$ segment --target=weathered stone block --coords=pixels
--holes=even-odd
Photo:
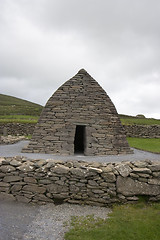
[[[41,179],[37,182],[39,182],[39,184],[45,184],[43,185],[51,184],[53,182],[51,180],[47,179]]]
[[[58,193],[67,192],[68,191],[68,187],[64,185],[65,186],[61,186],[56,184],[48,184],[50,185],[46,185],[46,187],[48,191],[48,192],[53,193]]]
[[[146,183],[137,181],[138,180],[134,180],[128,177],[124,178],[120,176],[118,176],[117,179],[117,192],[123,194],[125,196],[142,195],[148,195],[155,196],[160,194],[160,186],[152,185],[150,185]]]
[[[144,167],[148,166],[148,163],[144,161],[137,161],[133,163],[135,167],[142,168],[146,168]]]
[[[17,176],[7,176],[5,177],[4,177],[3,181],[6,182],[15,182],[20,181],[23,179],[21,177]]]
[[[150,170],[156,172],[156,171],[160,171],[160,164],[158,162],[157,164],[153,164],[150,166],[148,166]]]
[[[9,187],[11,185],[8,183],[4,182],[0,182],[0,187]]]
[[[103,190],[97,189],[92,189],[92,192],[98,194],[103,194],[105,192]]]
[[[105,181],[108,182],[115,182],[116,180],[116,178],[114,174],[112,173],[103,173],[101,174]]]
[[[88,180],[88,184],[94,186],[98,186],[97,182],[94,180]]]
[[[156,185],[160,185],[160,179],[149,179],[148,182],[149,184]]]
[[[126,177],[129,176],[130,172],[132,172],[132,169],[126,164],[121,164],[115,167],[115,168],[119,173],[122,177]]]
[[[2,163],[5,159],[4,157],[0,157],[0,165],[1,167]]]
[[[63,165],[58,165],[50,169],[52,173],[53,172],[56,173],[60,174],[64,175],[62,174],[67,174],[69,172],[69,168]]]
[[[10,165],[14,166],[15,167],[22,165],[21,164],[21,162],[16,160],[12,160],[10,163]]]
[[[15,167],[8,165],[3,165],[0,167],[0,171],[2,171],[4,173],[11,172],[16,170]]]
[[[9,193],[10,192],[10,188],[8,187],[0,187],[0,192],[4,192]]]
[[[151,170],[147,168],[133,168],[133,172],[136,173],[143,173],[150,174],[151,172]]]
[[[34,184],[29,184],[31,185],[26,185],[23,187],[23,191],[26,191],[34,193],[42,193],[46,192],[46,188],[44,187],[40,187]]]
[[[18,192],[22,189],[22,185],[15,185],[17,184],[13,185],[11,188],[11,192],[13,192],[11,193]]]
[[[70,171],[72,174],[73,175],[77,176],[78,177],[86,177],[87,170],[78,168],[71,168]]]
[[[24,182],[29,183],[37,183],[37,180],[33,177],[24,177]]]
[[[28,162],[23,163],[20,167],[19,165],[18,169],[21,171],[24,172],[32,172],[34,168],[32,163]]]
[[[102,173],[102,170],[100,168],[92,167],[88,167],[87,169],[89,172]]]

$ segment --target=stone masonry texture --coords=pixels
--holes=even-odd
[[[127,142],[125,133],[114,105],[106,93],[96,81],[82,68],[75,76],[63,84],[51,97],[48,101],[42,112],[39,120],[36,126],[31,140],[27,148],[22,150],[25,152],[39,152],[52,154],[69,155],[74,155],[76,146],[76,144],[83,144],[83,151],[84,155],[103,155],[110,154],[114,155],[121,154],[130,153],[131,151]],[[76,139],[76,131],[78,131],[77,140]]]
[[[125,129],[126,136],[131,137],[151,138],[160,138],[160,125],[123,125],[124,131]],[[32,135],[36,124],[34,123],[0,123],[0,135],[5,135],[4,132],[6,132],[8,136],[9,135],[15,136],[20,135],[18,136]]]
[[[16,136],[18,135],[23,136],[28,135],[32,135],[35,127],[35,124],[33,123],[0,123],[0,135],[5,135],[3,136],[10,135]]]
[[[149,201],[160,201],[160,162],[153,162],[149,160],[132,162],[128,161],[119,163],[100,163],[75,161],[45,160],[39,159],[35,160],[31,160],[24,157],[17,156],[8,158],[0,157],[0,200],[4,199],[7,200],[15,200],[28,203],[30,202],[43,204],[48,202],[59,203],[65,202],[82,204],[106,206],[115,203],[137,202],[141,196],[147,196]]]

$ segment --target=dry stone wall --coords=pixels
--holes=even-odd
[[[0,144],[3,144],[1,145],[6,144],[4,145],[9,144],[13,144],[23,140],[26,140],[25,136],[13,136],[9,135],[7,136],[0,136]]]
[[[125,131],[127,137],[134,137],[151,138],[160,138],[160,125],[149,125],[151,126],[145,125],[123,125],[123,127]],[[14,123],[0,123],[0,135],[14,135],[14,136],[18,135],[23,136],[28,135],[32,135],[36,124],[32,124]]]
[[[156,201],[160,200],[160,162],[152,162],[148,160],[144,161],[115,163],[93,163],[74,161],[66,161],[68,162],[49,160],[32,160],[22,157],[6,158],[0,157],[0,199],[8,199],[29,203],[27,202],[41,203],[52,202],[59,203],[64,202],[83,204],[107,206],[107,205],[115,203],[121,203],[137,201],[141,195],[148,196],[150,201]]]
[[[130,137],[134,137],[151,138],[160,138],[160,125],[124,125],[124,128],[127,136]]]
[[[0,135],[11,135],[16,136],[18,135],[23,136],[28,135],[32,135],[36,124],[28,123],[0,123]]]

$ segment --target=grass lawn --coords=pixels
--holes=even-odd
[[[39,116],[22,115],[0,115],[0,123],[15,123],[13,122],[18,123],[37,123],[37,122],[39,118]]]
[[[94,219],[93,216],[84,217],[84,218],[80,217],[76,217],[72,219],[70,231],[65,234],[65,239],[68,240],[160,240],[160,203],[155,203],[151,205],[147,205],[143,203],[133,205],[125,205],[117,206],[113,207],[113,212],[109,214],[109,218],[106,220],[98,219]]]
[[[134,138],[128,137],[127,139],[130,146],[131,147],[132,147],[143,150],[152,152],[156,153],[160,153],[160,139],[152,138],[153,139],[143,138]]]
[[[142,119],[138,118],[131,117],[129,118],[120,118],[120,119],[122,123],[122,124],[127,125],[135,125],[133,124],[140,125],[160,125],[160,120],[147,118]]]

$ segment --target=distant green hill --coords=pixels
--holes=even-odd
[[[119,114],[119,116],[121,120],[122,124],[127,125],[135,125],[133,124],[138,125],[160,125],[160,120],[152,118],[138,117],[140,116],[144,116],[140,114],[137,116],[132,116]]]
[[[26,115],[39,116],[41,112],[43,107],[41,105],[25,100],[11,96],[6,95],[2,94],[0,94],[0,115]]]

